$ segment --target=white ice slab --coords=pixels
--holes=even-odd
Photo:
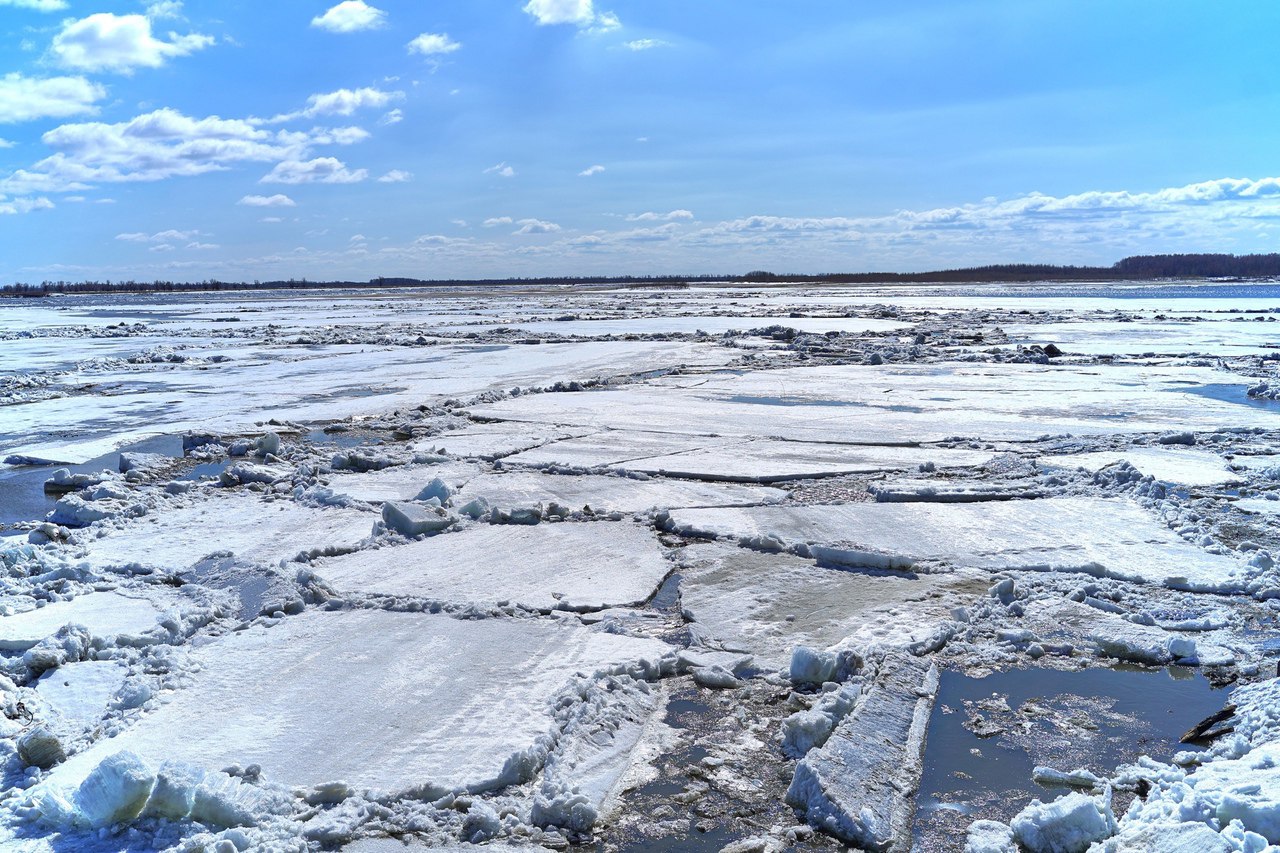
[[[460,532],[441,534],[417,542],[318,560],[312,568],[341,593],[421,598],[456,603],[493,603],[504,600],[533,609],[593,609],[642,603],[653,593],[672,567],[652,531],[631,522],[567,522],[523,526],[479,525]]]
[[[36,689],[62,720],[79,727],[89,727],[101,719],[107,709],[107,703],[122,683],[126,673],[124,666],[114,661],[86,661],[68,663],[43,675],[36,684]]]
[[[532,471],[508,471],[483,475],[470,480],[462,489],[455,503],[482,495],[493,505],[504,507],[527,507],[555,501],[571,509],[581,509],[586,505],[597,511],[641,512],[650,509],[666,509],[678,507],[747,505],[778,502],[786,498],[787,492],[773,488],[723,483],[705,483],[671,479],[634,480],[625,477],[593,475],[555,475]]]
[[[475,457],[489,460],[502,457],[557,440],[578,436],[589,432],[589,428],[560,428],[505,422],[474,424],[460,431],[447,432],[418,441],[413,445],[414,451],[427,451],[441,449],[454,457]]]
[[[437,615],[359,610],[342,612],[308,612],[270,628],[257,627],[225,636],[193,653],[199,665],[189,685],[121,735],[98,743],[54,770],[52,784],[74,786],[105,756],[131,749],[154,768],[168,758],[216,770],[232,764],[260,764],[266,779],[291,786],[310,786],[341,780],[357,788],[395,792],[466,787],[479,791],[518,781],[538,765],[534,758],[555,728],[550,700],[578,674],[614,671],[643,659],[656,660],[670,648],[666,644],[534,620],[463,621]]]
[[[1161,481],[1190,486],[1224,485],[1242,482],[1242,478],[1226,469],[1226,460],[1216,454],[1207,451],[1144,447],[1115,451],[1106,451],[1068,455],[1039,457],[1038,462],[1049,467],[1082,468],[1094,472],[1120,461],[1127,461],[1142,473]]]
[[[672,511],[675,528],[746,539],[773,536],[788,544],[810,544],[816,558],[845,564],[907,569],[934,562],[994,570],[1014,569],[1073,572],[1199,589],[1232,590],[1242,588],[1246,574],[1244,564],[1230,557],[1212,554],[1182,540],[1138,506],[1122,499],[1061,498],[972,504],[888,503],[682,510]]]
[[[1234,385],[1242,390],[1253,380],[1206,367],[1113,365],[1087,369],[1059,365],[945,364],[820,366],[691,377],[666,377],[649,383],[580,394],[548,394],[525,396],[470,408],[473,414],[500,419],[623,430],[650,430],[655,425],[675,425],[688,434],[752,437],[771,436],[795,440],[870,444],[939,441],[954,436],[979,436],[988,440],[1023,440],[1058,434],[1099,435],[1273,425],[1276,412],[1195,392],[1207,386]]]
[[[456,489],[484,470],[484,466],[475,463],[451,462],[433,465],[417,465],[397,466],[370,472],[342,474],[338,472],[329,478],[328,485],[336,492],[365,502],[378,502],[402,500],[411,500],[436,477]]]
[[[681,570],[680,594],[682,607],[691,612],[697,623],[729,647],[753,653],[760,667],[786,670],[793,650],[799,644],[822,649],[851,639],[859,648],[875,644],[905,648],[927,640],[941,623],[950,620],[950,608],[965,603],[964,596],[982,595],[990,584],[988,576],[967,573],[923,575],[914,578],[894,573],[872,573],[815,566],[811,561],[787,555],[765,554],[716,543],[692,545],[681,555],[690,564]]]
[[[231,552],[243,560],[273,565],[283,560],[293,560],[300,554],[353,547],[370,534],[377,515],[359,510],[333,508],[317,509],[299,505],[289,500],[265,501],[253,493],[214,491],[176,509],[158,511],[138,519],[100,539],[87,540],[87,556],[93,565],[105,567],[138,564],[168,571],[181,571],[213,552]]]
[[[149,598],[128,596],[117,592],[109,591],[82,595],[70,600],[53,602],[41,608],[6,616],[0,616],[0,650],[19,651],[30,648],[43,639],[54,634],[65,625],[76,624],[86,627],[92,636],[110,638],[123,634],[138,634],[154,627],[163,610]]]
[[[1280,514],[1280,500],[1270,500],[1263,498],[1243,498],[1233,502],[1232,505],[1242,511],[1254,514],[1271,515]]]

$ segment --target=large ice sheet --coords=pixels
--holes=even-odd
[[[558,475],[532,471],[512,470],[480,476],[467,481],[456,502],[482,495],[493,505],[504,507],[527,507],[554,501],[571,509],[581,509],[588,506],[597,511],[641,512],[650,509],[666,509],[678,507],[750,505],[778,502],[786,498],[787,492],[774,488],[723,483],[706,483],[672,479],[637,480],[619,476],[587,475]]]
[[[670,648],[659,641],[637,639],[537,620],[493,619],[467,622],[439,615],[359,610],[340,612],[307,612],[271,628],[257,627],[225,636],[193,653],[199,666],[189,685],[121,735],[100,742],[52,771],[52,784],[75,786],[106,756],[131,749],[153,767],[168,759],[216,770],[232,764],[260,764],[265,778],[290,786],[311,786],[337,781],[386,792],[443,791],[458,787],[485,790],[526,779],[558,734],[552,700],[578,674],[618,671],[643,659],[656,660]]]
[[[365,502],[378,502],[404,500],[411,500],[436,477],[453,488],[457,488],[479,474],[485,467],[476,463],[451,462],[433,465],[415,465],[397,466],[369,472],[342,474],[334,474],[327,483],[336,492]]]
[[[1242,482],[1242,478],[1228,470],[1222,457],[1207,451],[1144,447],[1115,451],[1105,451],[1066,455],[1041,456],[1037,461],[1046,466],[1084,469],[1094,471],[1121,461],[1127,461],[1142,473],[1162,481],[1190,486],[1222,485]]]
[[[38,454],[66,462],[83,462],[102,451],[87,456],[77,445],[109,434],[124,445],[138,436],[191,430],[235,433],[251,429],[255,423],[273,418],[304,422],[334,420],[516,386],[540,386],[556,379],[583,379],[664,369],[683,364],[721,365],[735,356],[731,350],[707,344],[672,341],[585,341],[522,347],[513,354],[508,347],[440,346],[425,353],[412,347],[333,345],[309,348],[283,347],[272,353],[246,346],[238,359],[210,366],[167,365],[142,372],[132,367],[95,372],[87,381],[83,373],[68,374],[64,381],[114,389],[116,393],[72,396],[30,402],[9,410],[0,434],[0,459],[11,454]],[[47,437],[49,424],[57,424],[63,438],[51,442]]]
[[[361,510],[334,508],[314,509],[287,500],[265,501],[253,493],[217,491],[178,508],[162,510],[129,522],[126,526],[86,542],[87,558],[95,565],[103,567],[136,564],[174,572],[184,570],[211,553],[230,552],[243,560],[267,564],[294,559],[300,554],[352,548],[369,535],[378,516]]]
[[[798,441],[782,441],[768,438],[744,439],[617,430],[552,443],[511,456],[510,462],[531,465],[605,466],[643,473],[710,480],[769,483],[821,476],[907,470],[929,463],[941,468],[977,465],[991,457],[985,452],[930,447],[868,446]]]
[[[85,626],[93,636],[111,638],[121,634],[139,634],[154,627],[164,609],[149,597],[127,595],[112,591],[85,594],[69,600],[57,601],[40,608],[0,617],[0,650],[19,651],[30,648],[43,639],[54,634],[65,625],[73,624]]]
[[[675,529],[758,541],[772,536],[787,544],[805,544],[818,559],[847,564],[907,569],[935,562],[993,570],[1016,569],[1074,572],[1204,590],[1240,590],[1248,580],[1244,564],[1231,557],[1211,553],[1184,541],[1136,505],[1121,499],[1072,497],[1037,500],[968,504],[888,503],[676,510],[670,515]]]
[[[552,428],[541,425],[532,426],[518,423],[495,422],[474,424],[462,430],[443,433],[417,442],[413,449],[425,451],[440,450],[457,457],[473,457],[490,460],[503,457],[557,440],[579,436],[591,431],[586,428]]]
[[[62,720],[74,726],[85,727],[93,725],[106,713],[108,701],[123,682],[126,672],[125,667],[115,661],[85,661],[68,663],[42,676],[36,684],[36,689],[44,701],[48,703]]]
[[[481,525],[459,532],[436,535],[416,542],[319,560],[313,566],[316,573],[342,594],[421,598],[460,604],[506,601],[532,609],[592,609],[641,603],[655,591],[672,567],[652,531],[631,522],[567,522],[532,526]]]
[[[1211,321],[1147,321],[1140,323],[1124,322],[1103,318],[1085,318],[1074,321],[1037,324],[1007,324],[1001,328],[1013,340],[1025,343],[1054,343],[1067,354],[1144,354],[1150,352],[1168,355],[1195,354],[1234,356],[1265,353],[1273,350],[1280,338],[1276,324],[1220,316]]]
[[[824,648],[848,641],[860,649],[875,644],[908,648],[928,642],[940,625],[950,619],[950,609],[984,593],[991,582],[986,574],[962,572],[909,578],[900,574],[853,571],[815,566],[811,561],[788,555],[766,554],[717,543],[690,545],[681,555],[688,565],[681,568],[681,603],[699,625],[727,646],[751,652],[760,666],[785,670],[796,645]]]
[[[959,435],[995,440],[1024,440],[1059,434],[1093,435],[1211,429],[1274,425],[1275,410],[1244,404],[1244,389],[1253,380],[1210,368],[1181,365],[1115,365],[1084,369],[1060,365],[932,363],[913,365],[855,365],[804,367],[696,377],[668,377],[639,386],[615,388],[583,394],[525,396],[472,407],[473,414],[500,419],[624,430],[645,430],[656,424],[678,424],[684,433],[722,436],[775,436],[795,440],[870,444],[938,441]],[[1222,400],[1198,391],[1225,385],[1238,386],[1240,401]]]

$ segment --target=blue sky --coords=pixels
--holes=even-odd
[[[733,3],[698,0],[363,0],[332,2],[0,0],[0,280],[337,278],[544,275],[914,270],[1000,262],[1110,263],[1124,255],[1174,251],[1274,251],[1280,212],[1280,90],[1271,36],[1280,22],[1278,4],[1067,0]]]

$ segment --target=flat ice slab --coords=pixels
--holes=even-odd
[[[1127,461],[1142,473],[1161,481],[1190,486],[1203,486],[1222,485],[1243,482],[1243,478],[1227,470],[1225,459],[1216,454],[1204,451],[1157,448],[1133,448],[1120,451],[1106,451],[1069,455],[1040,457],[1037,461],[1046,467],[1081,468],[1094,472],[1121,461]]]
[[[84,594],[72,599],[50,603],[44,607],[7,616],[0,616],[0,650],[21,651],[30,648],[68,624],[83,625],[94,637],[113,638],[121,634],[139,634],[154,627],[164,610],[148,598],[127,596],[113,591]]]
[[[455,488],[481,473],[482,468],[478,463],[450,462],[436,465],[415,465],[397,466],[370,472],[331,475],[327,485],[338,493],[366,502],[377,502],[411,500],[436,477]]]
[[[941,441],[957,435],[1016,441],[1061,434],[1091,435],[1272,426],[1276,412],[1198,393],[1197,389],[1234,383],[1243,390],[1252,380],[1215,369],[1182,365],[1113,365],[1103,371],[1062,368],[1054,365],[942,363],[915,365],[853,365],[802,367],[734,374],[665,377],[646,384],[579,394],[529,395],[471,407],[471,413],[496,419],[624,430],[646,430],[657,424],[677,424],[687,433],[740,437],[777,436],[796,441],[860,443]]]
[[[88,559],[96,566],[119,566],[137,564],[173,572],[185,570],[204,557],[216,552],[231,552],[243,560],[266,564],[295,559],[301,553],[315,553],[334,548],[351,548],[370,534],[377,515],[354,509],[304,507],[290,500],[266,501],[253,494],[215,492],[188,505],[169,510],[162,509],[86,543]]]
[[[64,722],[80,727],[88,727],[99,721],[106,712],[108,701],[121,685],[126,674],[125,666],[115,661],[84,661],[68,663],[43,675],[36,684],[36,690]]]
[[[427,599],[452,603],[490,604],[506,601],[532,609],[593,609],[640,604],[654,592],[672,567],[652,531],[631,522],[563,522],[528,526],[478,525],[456,533],[444,533],[415,542],[318,560],[312,565],[315,572],[343,595],[373,595]]]
[[[787,493],[779,489],[735,484],[693,482],[675,479],[638,480],[615,476],[589,475],[564,476],[532,471],[511,471],[484,475],[472,479],[463,487],[454,504],[482,495],[491,505],[503,507],[529,507],[553,501],[576,511],[588,506],[596,511],[640,512],[651,509],[667,509],[678,507],[730,506],[775,503],[786,498]]]
[[[1244,586],[1244,564],[1229,557],[1213,554],[1187,543],[1134,504],[1120,499],[1074,497],[972,504],[888,503],[678,510],[671,513],[676,530],[750,540],[774,536],[785,545],[807,544],[816,559],[849,565],[907,569],[934,562],[995,570],[1015,569],[1072,572],[1206,590],[1238,590]]]
[[[214,770],[233,764],[260,764],[267,779],[290,786],[312,786],[335,781],[388,793],[465,787],[479,791],[524,780],[531,760],[556,727],[552,699],[580,673],[615,671],[646,658],[654,662],[670,648],[660,641],[631,638],[538,620],[492,619],[468,622],[439,615],[358,610],[341,612],[307,612],[270,628],[258,627],[225,636],[193,653],[199,666],[189,686],[174,693],[170,701],[115,738],[102,741],[53,770],[51,783],[75,787],[104,757],[131,749],[153,768],[170,759]]]
[[[843,445],[834,443],[777,440],[765,438],[746,440],[616,430],[554,443],[512,456],[511,462],[533,465],[559,464],[585,466],[606,466],[635,472],[719,481],[778,482],[810,477],[913,469],[928,462],[939,468],[979,465],[991,457],[989,452],[921,447]]]
[[[788,555],[766,554],[719,543],[694,544],[683,550],[680,589],[682,607],[713,637],[731,648],[752,652],[758,666],[786,671],[796,645],[824,648],[847,640],[857,648],[876,644],[906,648],[929,639],[940,625],[951,620],[950,609],[984,593],[991,581],[984,573],[958,573],[923,575],[913,579],[897,573],[870,573],[815,566],[811,561]]]

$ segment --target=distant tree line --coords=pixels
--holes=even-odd
[[[1175,254],[1132,256],[1109,267],[1065,266],[1042,264],[1005,264],[915,273],[882,272],[813,274],[777,274],[757,269],[742,275],[712,276],[596,276],[481,279],[423,279],[399,277],[380,277],[365,281],[313,281],[302,279],[242,282],[226,282],[214,279],[192,282],[123,280],[45,281],[38,284],[14,283],[0,287],[0,295],[13,297],[42,296],[57,293],[125,293],[315,289],[371,289],[409,287],[471,287],[478,288],[565,285],[594,285],[640,287],[677,287],[695,283],[723,282],[728,283],[943,283],[1085,281],[1220,278],[1280,278],[1280,253],[1243,255],[1219,254]]]

